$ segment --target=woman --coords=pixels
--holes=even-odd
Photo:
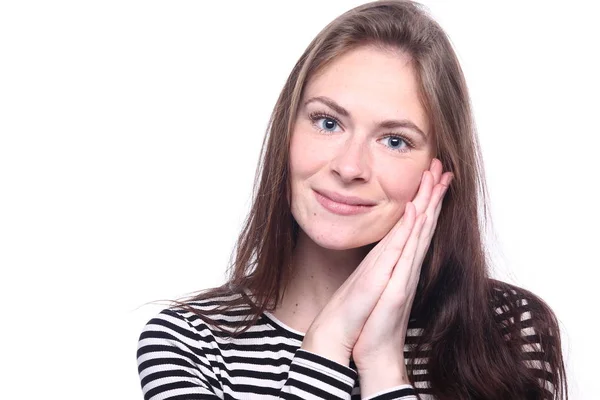
[[[259,179],[251,211],[239,240],[229,282],[165,310],[149,322],[140,338],[137,360],[145,399],[293,398],[298,399],[541,399],[566,397],[566,385],[557,320],[543,301],[530,292],[489,278],[479,220],[485,205],[485,186],[465,81],[454,51],[442,29],[415,3],[404,1],[382,1],[362,5],[338,17],[316,36],[293,69],[274,108],[258,172]]]

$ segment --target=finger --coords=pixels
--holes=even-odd
[[[443,199],[448,187],[442,184],[438,184],[433,190],[430,202],[427,209],[425,214],[429,217],[423,232],[428,233],[430,227],[434,226],[437,220],[436,216],[439,215],[438,211],[440,210],[443,202]]]
[[[440,161],[436,159],[432,159],[432,164],[434,171],[424,171],[419,190],[413,202],[406,203],[408,208],[410,203],[416,208],[416,216],[426,211],[431,200],[431,196],[434,188],[440,185],[447,187],[453,178],[453,173],[448,172],[441,174],[442,170],[442,165]],[[378,243],[384,245],[385,238],[387,238],[401,225],[403,216],[396,224],[384,239],[383,239]],[[434,178],[434,174],[441,175],[439,178]],[[439,181],[434,185],[433,180]]]
[[[440,183],[446,186],[449,186],[454,177],[454,174],[451,172],[447,172],[443,174],[440,180]]]
[[[432,174],[434,186],[440,183],[441,177],[442,177],[443,167],[441,161],[436,158],[433,158],[431,162],[430,167],[429,169]]]
[[[416,255],[419,238],[422,229],[427,218],[425,214],[421,214],[418,218],[412,231],[395,266],[388,285],[393,294],[400,295],[405,294],[409,295],[412,290],[409,286],[411,276],[415,267],[420,269],[420,265],[414,265],[413,261]]]
[[[427,215],[427,219],[421,231],[417,248],[416,256],[414,262],[419,265],[419,275],[420,273],[420,268],[430,245],[434,233],[436,228],[438,219],[440,214],[443,202],[443,198],[447,188],[443,186],[439,185],[434,190],[432,197],[431,207],[426,214]],[[416,273],[410,277],[412,282],[418,281],[418,276]]]
[[[446,172],[441,176],[440,181],[433,189],[429,204],[425,212],[428,216],[429,221],[425,228],[432,224],[435,224],[436,220],[434,217],[436,210],[441,204],[444,196],[448,188],[451,181],[452,181],[453,175],[451,172]]]
[[[443,201],[453,177],[453,173],[447,172],[442,176],[441,181],[434,189],[435,194],[432,194],[431,207],[427,212],[428,218],[428,223],[424,230],[432,237],[435,230],[442,207]],[[434,208],[432,213],[431,208]]]
[[[448,188],[447,186],[442,188],[442,191],[440,199],[435,209],[434,216],[434,218],[433,231],[437,225],[438,219],[441,212],[442,207],[444,198]]]
[[[396,257],[393,263],[395,264],[404,242],[405,242],[413,227],[416,217],[414,205],[410,202],[406,204],[403,216],[390,231],[367,255],[361,264],[365,269],[369,269],[380,261],[381,254],[387,250],[388,256]],[[389,247],[391,243],[395,243],[394,247],[390,247]],[[398,254],[394,255],[394,248]],[[356,269],[355,272],[359,273]]]
[[[406,235],[411,228],[414,230],[416,207],[410,202],[406,204],[406,209],[402,218],[382,240],[371,251],[367,256],[371,260],[367,261],[370,266],[384,262],[387,267],[379,266],[379,268],[389,268],[390,262],[397,262],[403,250],[407,240]],[[436,198],[430,198],[428,206],[424,213],[428,217],[420,229],[417,254],[418,273],[414,273],[418,277],[420,273],[420,266],[426,254],[433,235],[441,209],[442,198],[447,188],[448,187],[440,183],[436,187],[435,193],[430,194]],[[441,181],[450,182],[452,178],[452,174],[448,172],[442,175]],[[402,234],[399,231],[403,224],[403,219],[407,219]],[[425,235],[422,231],[426,231]]]
[[[386,236],[382,239],[377,244],[369,253],[365,258],[364,263],[365,267],[373,264],[397,232],[408,214],[407,211],[411,207],[417,214],[418,210],[412,201],[406,204],[406,205],[404,214]],[[418,207],[423,213],[431,199],[432,183],[433,178],[428,171],[425,171],[416,200],[422,204]],[[442,175],[441,181],[449,183],[452,178],[452,174],[448,172]],[[441,163],[438,159],[436,163],[440,169],[441,167]],[[355,272],[359,272],[357,269]]]
[[[418,215],[427,211],[428,206],[431,201],[431,197],[433,189],[433,174],[429,171],[424,171],[419,191],[413,202],[409,202],[406,207],[409,207],[409,204],[414,205],[417,216]],[[378,243],[379,249],[374,252],[381,251],[394,234],[394,233],[402,223],[404,216],[403,216],[386,236]],[[433,166],[436,174],[441,174],[441,162],[434,158]],[[450,173],[447,173],[442,176],[447,180]]]
[[[419,189],[413,201],[416,209],[417,215],[423,213],[426,209],[429,202],[431,196],[431,192],[434,186],[432,173],[429,171],[424,171],[423,175]]]
[[[416,210],[413,202],[408,202],[405,208],[405,212],[401,220],[385,238],[384,249],[397,249],[401,250],[412,231],[416,222]]]
[[[382,249],[387,245],[403,224],[414,223],[414,219],[416,218],[416,213],[414,205],[412,202],[408,202],[405,206],[405,210],[402,216],[396,223],[388,233],[380,241],[376,246]]]
[[[361,263],[361,268],[357,268],[356,273],[351,275],[353,283],[357,280],[367,279],[375,283],[371,287],[381,286],[381,292],[385,289],[395,266],[403,252],[405,246],[414,229],[414,225],[416,221],[414,207],[407,207],[405,222],[401,224],[380,251],[373,255],[372,259],[365,264]]]
[[[435,216],[437,207],[441,204],[444,195],[446,191],[447,186],[441,183],[439,183],[433,188],[431,196],[428,203],[427,208],[424,212],[427,216],[427,222],[423,229],[423,233],[428,234],[431,230],[431,228],[435,226],[436,220]]]

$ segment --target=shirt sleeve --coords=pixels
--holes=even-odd
[[[204,347],[200,335],[191,330],[185,319],[175,311],[165,310],[147,323],[139,338],[137,355],[138,371],[145,400],[172,399],[185,400],[214,400],[223,398],[222,390],[210,363],[208,348]]]
[[[533,371],[537,378],[540,385],[544,391],[544,398],[549,399],[554,398],[555,392],[555,388],[552,382],[553,376],[550,364],[546,361],[547,355],[546,353],[553,350],[544,347],[541,334],[535,328],[534,324],[535,312],[529,309],[529,304],[527,299],[521,299],[518,304],[522,311],[519,317],[521,322],[521,336],[523,340],[522,349],[524,362],[527,367]]]
[[[415,390],[411,385],[406,384],[391,388],[384,391],[378,392],[366,398],[361,399],[364,400],[418,400]]]
[[[145,400],[192,400],[196,399],[213,400],[224,398],[223,388],[219,380],[219,369],[217,361],[218,350],[211,345],[211,334],[202,335],[202,330],[196,330],[181,314],[171,310],[165,310],[148,322],[140,336],[137,353],[138,371]],[[280,391],[279,399],[306,400],[349,400],[358,375],[356,371],[346,366],[302,349],[298,349],[291,362],[287,379]],[[379,400],[405,397],[376,397]]]
[[[349,400],[358,375],[356,371],[343,365],[303,349],[298,349],[291,363],[287,381],[282,389],[282,393],[281,398],[290,399],[345,399]]]
[[[558,389],[553,385],[557,378],[553,372],[549,361],[555,356],[555,352],[560,352],[560,344],[557,349],[550,344],[557,339],[550,337],[554,334],[549,327],[542,331],[535,327],[540,326],[538,313],[543,312],[542,306],[537,299],[520,288],[512,288],[503,292],[503,296],[509,300],[514,306],[514,312],[508,312],[507,308],[500,307],[496,308],[497,319],[503,324],[503,333],[506,340],[514,340],[514,336],[518,336],[522,354],[522,362],[534,375],[538,385],[543,392],[543,399],[554,399]]]

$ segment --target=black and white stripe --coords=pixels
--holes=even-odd
[[[355,366],[351,360],[350,368],[301,349],[303,335],[280,322],[271,313],[264,313],[250,329],[234,338],[209,325],[192,312],[177,308],[164,310],[148,322],[140,337],[137,355],[140,380],[145,400],[240,399],[295,399],[299,400],[326,399],[360,400],[359,382]],[[407,359],[407,363],[417,363],[421,367],[415,371],[415,387],[404,385],[370,396],[368,400],[407,399],[416,399],[415,389],[423,400],[434,399],[428,394],[427,353],[416,359]],[[249,309],[238,308],[215,316],[211,315],[212,320],[233,323],[247,317]],[[232,295],[188,304],[202,313],[218,304],[240,295]],[[544,371],[545,367],[535,360],[541,348],[533,341],[524,351],[531,355],[530,367]],[[407,350],[411,343],[415,343],[422,330],[409,325],[406,341]],[[521,320],[531,318],[524,302]],[[534,337],[533,332],[527,331],[523,335]],[[550,393],[554,388],[548,387]]]

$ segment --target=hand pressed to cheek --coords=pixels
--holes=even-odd
[[[425,212],[431,200],[432,195],[438,186],[442,189],[448,186],[452,178],[452,173],[449,172],[443,173],[443,168],[441,162],[435,158],[430,162],[430,168],[422,173],[420,184],[412,201],[415,207],[417,215]],[[434,223],[432,219],[432,214],[430,211],[429,216],[430,217],[428,223]]]
[[[406,207],[403,223],[398,222],[392,231],[370,251],[360,264],[336,292],[333,297],[316,318],[306,334],[303,342],[302,348],[325,356],[342,364],[349,360],[356,342],[365,323],[379,299],[387,284],[404,245],[410,236],[415,222],[415,208],[410,202]]]
[[[387,285],[365,324],[353,350],[353,356],[359,370],[372,367],[374,362],[382,362],[381,358],[403,360],[404,338],[412,301],[412,288],[406,285],[409,281],[408,277],[411,273],[413,262],[416,256],[416,250],[426,217],[423,213],[417,219],[408,239],[401,252]]]
[[[422,210],[398,259],[388,283],[375,307],[369,317],[353,350],[354,360],[360,368],[372,369],[387,362],[398,362],[403,359],[404,342],[409,318],[419,278],[422,263],[430,243],[441,209],[443,197],[452,177],[451,173],[442,174],[441,163],[437,160],[433,160],[431,170],[425,172],[415,201]],[[392,239],[386,238],[388,242]]]
[[[361,385],[361,392],[364,396],[368,396],[387,388],[409,383],[404,357],[404,339],[410,313],[410,307],[405,306],[413,301],[405,288],[394,288],[394,276],[403,275],[411,271],[404,265],[413,263],[420,234],[422,230],[426,217],[423,213],[418,218],[404,247],[391,279],[375,307],[366,322],[353,350],[353,357],[359,373]]]
[[[431,162],[429,169],[423,172],[421,182],[417,193],[413,201],[417,210],[417,214],[424,213],[430,202],[431,196],[435,186],[441,183],[442,173],[442,165],[440,161],[434,158]]]

